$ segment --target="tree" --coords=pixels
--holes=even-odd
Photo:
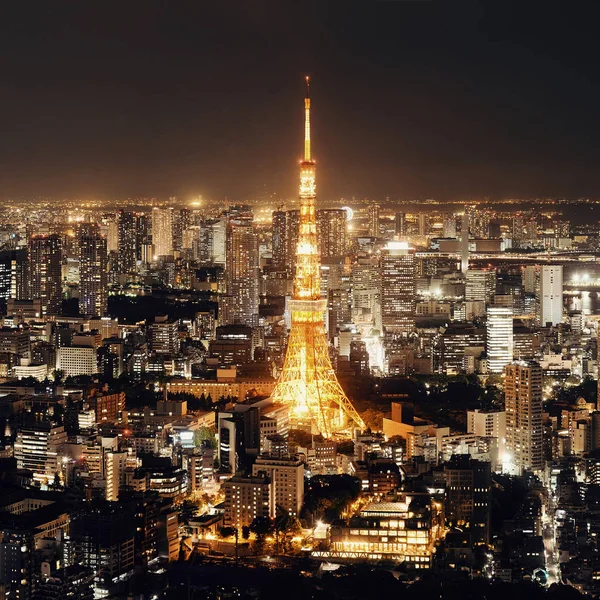
[[[219,536],[223,538],[227,538],[231,537],[235,535],[237,530],[233,527],[221,527],[219,531]]]
[[[263,538],[273,532],[273,522],[270,518],[266,517],[255,517],[250,525],[250,531],[255,534],[258,538],[263,537]]]
[[[210,427],[202,426],[194,432],[194,444],[198,447],[203,446],[207,446],[211,448],[216,448],[216,439],[214,431]]]

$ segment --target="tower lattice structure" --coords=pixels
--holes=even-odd
[[[274,401],[287,404],[290,409],[290,428],[307,430],[328,438],[347,432],[350,427],[364,428],[364,423],[339,384],[332,366],[324,322],[324,314],[328,302],[320,297],[320,260],[317,242],[315,164],[311,155],[311,142],[309,81],[306,77],[304,158],[300,165],[300,218],[293,297],[289,304],[291,315],[291,327],[283,369],[271,397]]]

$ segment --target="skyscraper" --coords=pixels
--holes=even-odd
[[[506,444],[511,467],[517,474],[521,474],[524,470],[538,470],[544,467],[543,447],[542,412],[543,408],[542,397],[542,368],[536,363],[517,362],[506,366],[505,371]]]
[[[368,222],[369,236],[374,237],[379,237],[379,217],[380,207],[377,203],[369,206],[368,211]]]
[[[381,253],[381,307],[382,325],[386,333],[406,335],[414,329],[415,323],[415,251],[406,242],[390,241]]]
[[[498,374],[502,373],[506,365],[512,361],[513,355],[513,313],[512,308],[500,307],[489,307],[487,310],[487,334],[486,345],[488,361],[488,372]]]
[[[83,224],[79,227],[78,238],[80,273],[80,280],[79,309],[81,314],[96,316],[102,316],[106,313],[108,296],[107,287],[108,280],[107,269],[108,265],[107,250],[107,240],[100,232],[98,224]]]
[[[545,326],[549,323],[556,325],[562,322],[563,306],[563,269],[562,265],[542,265],[536,273],[539,279],[536,283],[536,315],[538,322],[541,326]]]
[[[310,126],[310,103],[307,78],[307,95],[305,101],[305,133],[304,158],[300,167],[300,197],[299,240],[297,245],[296,266],[293,297],[289,304],[291,315],[291,326],[284,366],[271,397],[272,401],[286,404],[290,409],[290,424],[292,428],[309,430],[328,438],[338,433],[347,432],[350,422],[363,429],[364,423],[344,393],[333,371],[323,317],[328,302],[321,299],[320,266],[317,242],[315,165],[311,153]]]
[[[230,218],[227,225],[226,258],[227,295],[226,304],[226,322],[231,323],[239,322],[250,325],[258,324],[259,286],[259,269],[258,238],[253,228],[253,222],[251,218]]]
[[[62,298],[62,283],[61,279],[62,257],[62,244],[59,236],[55,234],[44,236],[32,236],[29,243],[30,281],[30,294],[32,299],[41,301],[42,315],[55,314],[60,314]]]
[[[317,212],[317,234],[319,253],[322,261],[329,259],[342,259],[346,253],[347,239],[347,211],[344,209],[319,209]]]
[[[118,270],[120,274],[134,273],[136,266],[136,218],[134,213],[120,210],[118,220]]]
[[[300,220],[300,210],[290,210],[286,212],[286,231],[285,235],[286,243],[286,257],[285,259],[289,274],[294,274],[296,265],[296,256],[298,247]]]
[[[406,213],[402,212],[400,213],[396,213],[395,218],[395,234],[397,238],[401,239],[405,237],[407,233],[406,228]]]
[[[278,210],[272,213],[272,262],[274,269],[283,270],[286,268],[286,211]]]
[[[173,208],[162,209],[155,207],[152,212],[152,238],[154,249],[154,260],[164,257],[173,256]]]

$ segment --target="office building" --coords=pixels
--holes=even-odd
[[[536,294],[536,316],[539,326],[556,325],[562,322],[563,308],[563,269],[562,265],[541,265],[536,272],[537,277]]]
[[[84,315],[97,316],[102,316],[106,314],[108,297],[108,262],[106,238],[101,234],[99,226],[95,224],[84,224],[79,227],[78,241],[80,272],[79,295],[79,312]]]
[[[381,253],[381,315],[384,331],[394,334],[406,335],[414,329],[415,323],[415,272],[414,249],[408,247],[406,242],[390,241]]]
[[[156,316],[153,323],[148,327],[148,340],[150,350],[158,354],[173,355],[179,353],[180,343],[178,332],[179,325],[177,320],[171,320],[166,316]]]
[[[543,408],[542,395],[542,368],[536,363],[516,362],[505,367],[505,375],[506,444],[507,448],[507,464],[510,471],[521,474],[526,470],[539,470],[544,467],[543,446],[542,412]]]
[[[88,346],[60,346],[57,350],[56,368],[61,371],[65,377],[83,375],[95,375],[98,371],[96,348]]]
[[[128,274],[135,273],[136,269],[136,243],[137,239],[136,226],[136,215],[132,212],[120,210],[118,217],[118,270],[120,274]]]
[[[496,271],[492,269],[467,269],[465,276],[465,301],[483,301],[489,304],[493,301],[494,296],[496,292]]]
[[[486,347],[488,367],[489,372],[495,374],[501,374],[506,366],[513,360],[513,313],[512,308],[498,307],[489,307],[487,310],[487,325]]]
[[[62,298],[62,283],[61,279],[62,263],[62,244],[60,236],[54,235],[33,236],[30,240],[29,248],[30,294],[33,300],[41,300],[42,315],[56,315],[60,314]]]
[[[61,473],[60,450],[67,441],[67,435],[63,426],[59,426],[49,422],[39,422],[31,426],[19,428],[14,446],[14,454],[18,468],[32,471],[34,481],[46,485],[53,483],[56,475]]]

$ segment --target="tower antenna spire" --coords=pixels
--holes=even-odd
[[[311,155],[310,122],[310,80],[309,76],[305,76],[306,86],[305,109],[305,131],[304,154],[304,162],[311,162]]]

